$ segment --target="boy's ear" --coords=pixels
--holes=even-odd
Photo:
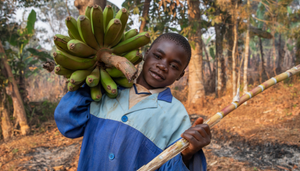
[[[184,77],[182,76],[186,73],[185,72],[184,70],[180,75],[179,78],[175,79],[178,81],[181,77]]]

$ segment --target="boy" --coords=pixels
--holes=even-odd
[[[136,170],[150,161],[170,145],[181,137],[187,139],[190,143],[189,147],[181,153],[160,167],[159,171],[166,170],[193,170],[197,171],[206,170],[206,163],[204,155],[201,149],[210,143],[211,136],[209,127],[202,123],[203,119],[198,119],[192,127],[187,113],[184,107],[178,100],[173,97],[169,88],[166,88],[182,77],[191,57],[191,48],[187,40],[182,35],[171,33],[167,33],[162,35],[155,40],[145,55],[143,69],[132,88],[126,89],[120,87],[118,90],[118,97],[115,99],[111,99],[104,95],[100,102],[92,102],[89,93],[89,88],[85,86],[74,92],[68,92],[61,100],[57,107],[54,115],[58,128],[63,135],[70,138],[75,138],[83,136],[81,151],[78,167],[78,170],[129,171]]]

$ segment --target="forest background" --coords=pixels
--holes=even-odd
[[[152,41],[162,33],[173,32],[181,34],[187,37],[192,47],[192,56],[190,64],[183,78],[171,86],[174,96],[183,102],[190,114],[197,114],[208,106],[217,110],[222,105],[219,101],[229,104],[239,88],[240,95],[263,82],[300,63],[300,0],[175,0],[125,0],[121,5],[130,11],[131,16],[128,24],[129,28],[137,28],[141,31],[149,31]],[[43,69],[43,65],[53,61],[52,54],[55,50],[53,39],[54,34],[62,34],[67,35],[67,28],[64,23],[65,18],[70,15],[75,18],[84,13],[85,7],[89,4],[98,4],[103,8],[108,4],[112,5],[117,11],[121,8],[111,2],[104,0],[68,0],[64,1],[56,0],[52,1],[42,0],[20,0],[16,1],[0,0],[0,9],[0,111],[1,121],[0,142],[13,141],[18,136],[31,136],[43,129],[43,124],[53,120],[53,112],[61,97],[67,92],[65,78],[49,72]],[[291,97],[293,101],[291,110],[284,113],[297,116],[300,104],[298,99],[300,93],[295,85],[299,84],[299,75],[285,81],[282,86],[291,87]],[[17,11],[21,20],[17,22],[16,17]],[[40,25],[48,25],[47,30]],[[142,64],[136,67],[142,68]]]

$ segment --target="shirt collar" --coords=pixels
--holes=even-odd
[[[149,95],[158,93],[158,98],[157,96],[158,100],[160,100],[165,101],[171,103],[172,101],[173,96],[172,96],[170,88],[166,87],[165,88],[161,88],[149,90],[142,86],[138,84],[133,84],[134,90],[135,88],[135,93],[138,94],[144,94]]]

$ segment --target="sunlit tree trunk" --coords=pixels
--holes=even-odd
[[[237,70],[236,66],[237,62],[237,58],[236,56],[237,50],[238,44],[237,46],[238,36],[238,22],[237,15],[238,5],[238,1],[236,1],[234,12],[233,22],[234,22],[233,32],[234,36],[232,52],[232,87],[233,93],[232,91],[233,97],[236,95],[237,87]]]
[[[140,31],[140,33],[143,32],[147,22],[148,18],[148,16],[150,5],[151,0],[145,0],[144,5],[142,17],[143,17],[140,27],[139,33]]]
[[[17,121],[20,126],[22,136],[23,135],[27,135],[30,131],[30,129],[27,122],[26,114],[22,99],[16,82],[13,75],[11,68],[8,63],[7,61],[7,57],[6,56],[2,44],[0,40],[0,54],[3,54],[1,59],[1,63],[3,64],[9,78],[10,82],[12,86],[11,97],[13,102],[14,110],[14,117],[15,115],[17,117]]]
[[[9,112],[7,108],[7,99],[4,87],[3,89],[0,90],[0,110],[1,126],[3,138],[4,140],[8,140],[12,135],[13,127],[11,122],[10,121]]]
[[[248,93],[248,84],[247,80],[248,78],[247,76],[248,72],[248,68],[249,52],[250,35],[250,14],[247,15],[249,15],[247,23],[246,41],[245,44],[245,50],[244,67],[244,74],[243,79],[244,81],[243,80],[244,87],[243,89],[244,95],[247,91]],[[250,7],[250,0],[247,0],[248,10]],[[249,9],[248,12],[250,12]]]
[[[74,4],[79,11],[80,15],[84,15],[85,14],[85,10],[88,5],[92,5],[96,4],[100,6],[101,6],[102,9],[104,9],[106,5],[106,2],[108,1],[104,0],[75,0],[74,3]]]
[[[195,25],[196,27],[196,34],[189,38],[195,42],[195,49],[192,48],[192,55],[189,66],[189,96],[188,101],[190,106],[196,103],[197,100],[197,106],[203,106],[204,100],[205,92],[202,74],[203,71],[202,66],[203,68],[202,62],[203,64],[202,47],[202,41],[201,24],[197,24],[201,22],[200,7],[199,9],[200,4],[200,0],[188,0],[188,9],[189,21],[191,25]]]

